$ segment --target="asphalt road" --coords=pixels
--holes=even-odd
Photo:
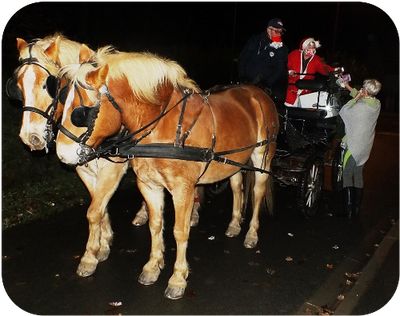
[[[2,274],[4,287],[10,299],[20,308],[33,314],[297,314],[316,296],[320,299],[319,306],[314,303],[304,313],[333,312],[340,302],[339,292],[345,299],[363,269],[374,255],[384,237],[398,219],[399,181],[398,134],[384,128],[387,124],[381,123],[370,160],[366,165],[364,207],[359,221],[351,222],[335,215],[341,206],[339,195],[327,191],[323,196],[317,216],[305,220],[294,207],[294,190],[280,189],[276,192],[277,218],[269,218],[265,212],[261,214],[258,246],[254,249],[244,249],[243,242],[248,222],[244,223],[242,233],[236,238],[230,239],[224,235],[230,216],[231,195],[229,191],[207,201],[201,210],[199,226],[191,230],[188,252],[190,271],[185,297],[177,301],[169,301],[163,294],[172,271],[175,254],[175,246],[172,233],[173,217],[170,198],[167,198],[165,217],[166,266],[155,285],[141,286],[136,280],[148,258],[150,242],[148,226],[134,227],[130,223],[141,202],[140,195],[134,185],[134,175],[128,174],[108,206],[114,232],[114,241],[109,259],[99,265],[94,275],[87,278],[78,277],[75,272],[87,240],[86,205],[75,207],[49,219],[13,228],[2,235]],[[394,247],[390,254],[393,259],[384,266],[395,270],[398,265],[398,248]],[[393,293],[378,291],[375,296],[381,304],[385,304]],[[397,285],[398,271],[387,281]],[[365,313],[365,305],[356,307]]]

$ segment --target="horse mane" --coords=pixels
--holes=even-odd
[[[159,86],[166,83],[172,84],[173,88],[186,88],[198,93],[200,90],[196,83],[188,77],[186,71],[176,62],[148,52],[117,52],[119,53],[109,55],[101,61],[100,57],[100,64],[105,63],[109,66],[109,72],[106,80],[106,84],[112,79],[126,78],[135,96],[140,100],[144,102],[157,103],[156,97]]]
[[[175,88],[186,88],[198,93],[200,90],[196,83],[188,77],[186,71],[176,62],[156,55],[148,52],[120,52],[111,46],[106,46],[97,50],[91,61],[81,64],[70,64],[63,67],[60,71],[60,76],[65,76],[74,83],[86,84],[86,75],[91,72],[96,70],[108,64],[109,70],[106,80],[106,85],[113,79],[126,78],[133,93],[141,102],[157,103],[157,92],[160,85],[166,83],[170,83]]]
[[[79,53],[81,44],[77,42],[71,40],[64,36],[60,33],[55,33],[55,34],[47,36],[44,38],[38,38],[31,41],[32,45],[31,51],[33,56],[39,60],[37,61],[52,73],[52,74],[56,74],[60,67],[57,63],[51,59],[45,54],[45,50],[55,41],[57,37],[60,37],[60,43],[58,59],[61,65],[73,63],[77,63],[79,60]],[[25,48],[21,50],[19,58],[21,60],[30,57],[29,52],[29,47],[25,47]]]
[[[157,93],[159,86],[165,83],[170,83],[175,88],[186,88],[196,92],[200,90],[196,83],[188,77],[185,70],[176,62],[148,52],[122,52],[98,51],[95,56],[95,60],[99,66],[107,64],[109,69],[108,75],[106,81],[107,85],[112,79],[126,78],[133,93],[141,102],[157,103]]]

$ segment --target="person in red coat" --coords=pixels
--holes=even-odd
[[[328,75],[328,73],[334,71],[335,69],[324,62],[316,53],[316,49],[321,46],[319,42],[313,38],[310,37],[303,40],[300,44],[300,49],[293,50],[288,56],[288,72],[289,76],[285,104],[287,106],[298,106],[297,104],[298,96],[309,93],[312,91],[298,89],[295,85],[295,82],[300,79],[314,79],[314,75],[318,73],[322,75]]]

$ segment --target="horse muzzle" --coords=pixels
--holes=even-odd
[[[38,134],[36,133],[22,134],[21,132],[20,137],[24,144],[26,144],[31,150],[32,151],[42,150],[46,148],[46,144],[47,144],[46,140]]]

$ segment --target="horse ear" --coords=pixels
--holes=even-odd
[[[109,68],[107,64],[106,65],[98,69],[87,74],[86,78],[85,78],[87,83],[92,86],[96,88],[98,88],[102,86],[106,81],[109,69]]]
[[[89,61],[92,57],[94,53],[87,45],[83,44],[82,44],[80,48],[79,57],[79,63],[81,64]]]
[[[59,51],[60,41],[60,36],[57,36],[57,37],[49,46],[45,51],[45,53],[49,58],[55,62],[59,61],[58,60]]]
[[[20,38],[16,38],[17,43],[17,47],[18,51],[20,51],[26,47],[28,46],[28,44],[24,39]]]

